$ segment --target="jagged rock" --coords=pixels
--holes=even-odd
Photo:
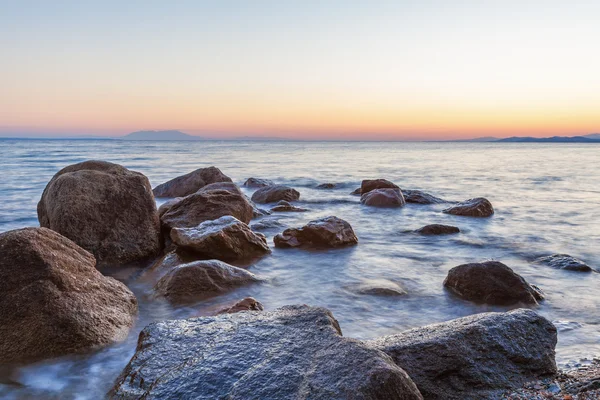
[[[206,185],[218,182],[232,182],[232,180],[221,172],[218,168],[212,166],[207,168],[201,168],[184,175],[175,178],[154,188],[153,190],[155,197],[184,197],[194,193]]]
[[[362,204],[369,206],[378,207],[403,207],[406,203],[402,193],[400,189],[386,188],[384,189],[374,189],[362,195],[360,200]]]
[[[276,185],[272,186],[269,186],[258,189],[251,197],[252,201],[259,203],[268,203],[277,202],[283,200],[288,201],[297,201],[300,197],[300,193],[296,190],[292,188],[282,185]]]
[[[470,199],[442,211],[445,213],[461,216],[478,217],[489,217],[494,214],[494,210],[492,205],[487,199],[483,198],[473,198],[475,199]]]
[[[251,188],[259,188],[271,186],[274,186],[275,184],[274,182],[268,179],[254,178],[249,178],[244,182],[243,186]]]
[[[396,189],[401,189],[397,185],[385,179],[376,179],[372,180],[363,180],[361,184],[361,189],[360,194],[363,195],[373,190],[378,189],[389,189],[387,188]]]
[[[273,212],[305,212],[309,210],[299,207],[297,207],[288,202],[284,200],[280,200],[276,205],[277,206],[272,207],[270,211]]]
[[[216,314],[230,314],[239,312],[244,311],[264,311],[264,306],[260,302],[250,296],[239,301],[230,307],[221,310]]]
[[[446,201],[442,199],[421,191],[419,190],[401,190],[407,203],[424,204],[434,204],[445,203]]]
[[[566,254],[555,254],[548,256],[539,258],[535,261],[538,263],[547,265],[554,268],[559,269],[581,272],[590,272],[595,271],[584,262],[576,258]]]
[[[279,234],[274,237],[274,243],[276,247],[297,247],[302,246],[325,247],[336,247],[358,244],[358,239],[349,223],[341,219],[334,216],[324,218],[310,222],[302,228],[294,228],[286,229],[283,233]]]
[[[415,232],[424,235],[442,235],[459,233],[461,231],[458,227],[446,225],[438,224],[430,224],[432,225],[427,225],[417,230]]]

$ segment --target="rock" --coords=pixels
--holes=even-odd
[[[276,220],[269,219],[265,219],[251,224],[250,226],[253,231],[257,231],[274,229],[279,228],[284,226],[280,221]]]
[[[511,268],[497,261],[488,261],[481,263],[464,264],[453,268],[449,271],[443,285],[460,297],[470,301],[495,305],[509,305],[521,302],[527,304],[535,304],[544,299],[541,290],[527,283],[524,278],[514,272]]]
[[[442,211],[445,213],[461,216],[478,217],[489,217],[494,214],[494,210],[492,205],[487,199],[483,198],[473,198],[475,199],[470,199]]]
[[[496,398],[497,391],[518,387],[527,382],[541,378],[554,376],[557,372],[554,349],[557,341],[557,333],[555,327],[547,320],[533,311],[525,309],[519,309],[504,313],[482,313],[446,322],[413,329],[397,334],[365,342],[371,347],[381,350],[390,355],[396,364],[408,373],[426,399],[452,400]]]
[[[383,189],[374,189],[362,195],[360,200],[362,204],[369,206],[380,207],[401,207],[406,204],[402,192],[398,189],[388,188]]]
[[[446,201],[442,199],[421,191],[419,190],[401,190],[407,203],[424,204],[434,204],[445,203]]]
[[[166,298],[169,302],[177,304],[193,302],[206,299],[217,296],[242,286],[261,281],[257,276],[246,270],[241,268],[235,267],[218,260],[203,260],[180,265],[172,269],[160,279],[154,287],[155,295]]]
[[[252,201],[259,203],[268,203],[277,202],[283,200],[288,201],[297,201],[300,197],[300,193],[294,189],[283,185],[277,185],[260,188],[251,197]]]
[[[274,186],[275,184],[274,182],[268,179],[253,178],[249,178],[244,182],[243,186],[251,188],[259,188],[271,186]]]
[[[376,179],[374,180],[363,180],[361,184],[361,190],[360,194],[363,195],[373,190],[378,189],[389,189],[387,188],[396,189],[401,189],[396,185],[388,180],[382,179]]]
[[[185,198],[183,197],[178,197],[170,199],[159,206],[158,211],[159,217],[161,217],[172,207],[180,202]]]
[[[372,279],[370,280],[365,280],[365,281],[355,285],[351,285],[346,287],[351,291],[358,294],[370,295],[393,296],[402,296],[408,294],[401,286],[394,282],[384,279]]]
[[[276,205],[277,206],[272,207],[270,211],[273,212],[305,212],[309,210],[303,208],[297,207],[288,202],[284,200],[280,200]]]
[[[231,216],[224,216],[214,220],[204,222],[193,228],[173,228],[170,233],[173,243],[177,246],[193,252],[206,258],[213,258],[225,261],[247,260],[256,257],[271,253],[265,235],[253,232],[248,225]]]
[[[335,189],[337,186],[337,184],[335,183],[323,183],[316,186],[317,189]]]
[[[141,173],[131,171],[119,165],[101,161],[87,161],[62,168],[48,183],[37,206],[38,219],[41,227],[49,228],[70,239],[80,246],[94,254],[99,264],[124,264],[157,256],[161,248],[160,224],[155,202],[148,179]]]
[[[459,233],[461,231],[458,227],[446,225],[438,224],[430,224],[432,225],[427,225],[417,230],[415,232],[424,235],[442,235]]]
[[[382,352],[367,347],[357,340],[342,337],[337,321],[327,309],[304,306],[287,306],[271,312],[241,313],[160,322],[149,325],[141,332],[135,355],[123,371],[108,398],[178,399],[186,395],[198,400],[219,399],[241,400],[250,399],[390,399],[409,400],[422,398],[410,378]]]
[[[83,249],[70,240],[51,230],[44,228],[26,228],[0,233],[0,314],[2,318],[0,325],[0,364],[21,364],[74,353],[83,353],[108,344],[125,339],[137,312],[137,300],[126,286],[114,279],[102,275],[96,268],[96,261],[92,254]]]
[[[199,260],[198,257],[186,252],[181,249],[173,250],[167,253],[157,260],[150,266],[143,270],[138,279],[141,281],[152,282],[154,283],[171,270],[180,265]]]
[[[187,196],[182,200],[172,206],[161,217],[162,224],[168,230],[175,228],[187,228],[194,227],[205,221],[214,220],[224,216],[230,215],[245,223],[249,223],[253,216],[254,209],[253,205],[241,191],[232,183],[220,183],[208,185],[191,195]]]
[[[358,239],[349,223],[341,219],[334,216],[331,216],[310,222],[302,228],[294,228],[286,229],[283,233],[279,234],[274,237],[274,243],[276,247],[296,247],[303,246],[326,247],[337,247],[358,244]]]
[[[264,309],[263,305],[255,299],[251,297],[247,297],[239,301],[232,306],[224,309],[218,312],[217,314],[230,314],[239,312],[244,311],[263,311]]]
[[[566,254],[555,254],[548,256],[539,258],[535,261],[538,263],[547,265],[554,268],[559,269],[581,272],[591,272],[594,270],[584,262],[576,258]]]
[[[212,166],[207,168],[201,168],[184,175],[175,178],[154,188],[153,190],[155,197],[184,197],[194,193],[206,185],[218,182],[232,182],[232,180],[221,172],[218,168]]]
[[[235,194],[241,194],[253,208],[253,218],[256,218],[267,215],[270,215],[270,211],[258,208],[254,203],[247,195],[242,192],[236,184],[228,182],[221,182],[208,185],[199,190],[204,191],[215,190],[220,189],[229,191]]]
[[[359,187],[360,188],[356,188],[353,192],[349,193],[352,195],[356,195],[360,196],[361,194],[361,188]]]

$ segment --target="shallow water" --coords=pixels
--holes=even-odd
[[[600,145],[577,144],[251,142],[140,142],[69,140],[0,140],[0,232],[37,224],[36,204],[48,180],[62,167],[92,158],[115,162],[147,175],[153,186],[197,168],[215,165],[240,185],[249,177],[267,178],[296,187],[301,193],[300,205],[311,210],[305,213],[277,213],[254,221],[274,226],[263,230],[272,246],[272,237],[287,227],[295,227],[322,216],[335,215],[350,222],[360,240],[358,247],[322,251],[273,248],[273,253],[250,266],[251,271],[269,279],[265,284],[249,286],[211,300],[175,309],[160,301],[149,301],[147,286],[135,282],[129,270],[116,275],[135,291],[140,304],[139,320],[126,341],[90,354],[48,361],[12,371],[10,383],[0,384],[0,397],[15,398],[97,399],[103,396],[133,354],[139,331],[151,321],[210,313],[221,306],[250,295],[262,302],[268,310],[288,304],[303,303],[331,308],[346,337],[369,338],[476,313],[509,308],[474,305],[445,293],[442,284],[448,270],[461,263],[493,259],[502,261],[544,291],[547,299],[535,309],[558,325],[557,361],[562,365],[573,360],[600,355],[600,273],[585,274],[558,270],[530,263],[538,256],[556,253],[569,253],[600,269],[600,166]],[[441,214],[444,205],[409,205],[400,209],[378,209],[361,206],[358,197],[349,195],[363,178],[388,178],[403,188],[420,189],[452,201],[482,196],[489,198],[497,212],[491,219],[474,219]],[[345,288],[366,279],[387,279],[397,282],[410,293],[403,297],[385,297],[354,294]],[[429,223],[444,223],[459,226],[461,234],[441,237],[423,237],[409,232]],[[326,182],[342,183],[339,189],[315,190],[316,184]],[[8,372],[0,371],[6,383]]]

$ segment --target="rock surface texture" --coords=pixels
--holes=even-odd
[[[264,306],[260,302],[255,299],[251,297],[247,297],[237,302],[231,306],[221,310],[216,314],[230,314],[239,312],[244,311],[264,311]]]
[[[539,258],[535,261],[538,263],[547,265],[553,268],[581,272],[590,272],[594,271],[591,267],[584,262],[576,258],[566,254],[555,254],[548,256]]]
[[[268,203],[277,202],[283,200],[290,202],[291,201],[297,201],[300,197],[300,193],[296,190],[290,187],[282,185],[275,185],[273,186],[269,186],[258,189],[251,197],[252,201],[259,203]]]
[[[427,225],[417,230],[416,232],[423,235],[442,235],[459,233],[461,231],[458,227],[446,225],[438,224],[430,224],[432,225]]]
[[[363,195],[373,190],[378,189],[392,188],[393,189],[401,189],[397,185],[392,182],[385,179],[375,179],[373,180],[363,180],[361,184],[360,194]]]
[[[251,188],[260,188],[270,186],[274,186],[275,184],[274,182],[268,179],[254,178],[249,178],[244,182],[243,186]]]
[[[302,246],[323,247],[337,247],[358,244],[358,239],[349,223],[341,219],[334,216],[324,218],[310,222],[302,228],[294,228],[286,229],[283,233],[279,234],[274,237],[274,243],[276,247],[298,247]]]
[[[404,197],[400,189],[385,188],[383,189],[374,189],[362,195],[360,200],[362,204],[369,206],[378,207],[403,207],[406,203]]]
[[[461,216],[478,217],[489,217],[494,214],[494,210],[492,204],[487,199],[483,198],[473,198],[475,199],[470,199],[463,202],[459,203],[454,206],[444,210],[443,212],[449,214]]]
[[[270,209],[270,211],[275,212],[305,212],[309,210],[302,208],[295,206],[292,204],[284,200],[280,200],[275,206]]]
[[[446,201],[442,199],[421,191],[419,190],[401,190],[407,203],[422,204],[434,204],[445,203]]]
[[[232,180],[221,172],[218,168],[211,166],[212,167],[198,169],[187,174],[175,178],[154,188],[153,190],[155,197],[184,197],[194,193],[206,185],[218,182],[232,182]]]

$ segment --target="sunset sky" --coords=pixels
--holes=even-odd
[[[507,0],[439,1],[283,1],[22,1],[2,1],[0,8],[0,136],[121,135],[141,129],[178,129],[188,133],[211,137],[227,137],[249,135],[317,139],[449,139],[485,136],[529,136],[573,135],[600,132],[600,1]]]

